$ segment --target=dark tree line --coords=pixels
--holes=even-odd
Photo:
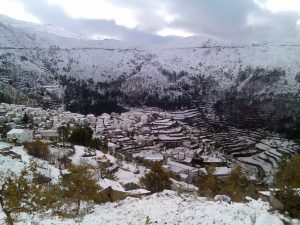
[[[223,122],[239,128],[250,129],[265,128],[271,131],[282,133],[289,138],[299,138],[300,128],[300,102],[295,94],[285,94],[269,92],[268,94],[261,94],[257,95],[263,88],[270,87],[277,84],[278,81],[285,76],[286,72],[284,70],[277,68],[269,70],[262,68],[250,68],[240,71],[236,80],[236,84],[239,85],[244,82],[240,90],[235,87],[225,93],[222,99],[221,99],[215,103],[214,108],[216,112]]]
[[[110,113],[114,112],[119,113],[126,111],[118,102],[118,98],[120,94],[118,90],[109,90],[104,88],[104,84],[96,83],[91,79],[87,81],[81,80],[77,80],[74,78],[70,78],[64,76],[60,77],[62,83],[65,87],[65,91],[64,102],[68,111],[84,114],[89,114],[91,113],[98,116],[104,113]]]
[[[225,99],[221,100],[215,103],[214,107],[216,112],[224,123],[233,126],[244,129],[252,129],[263,128],[286,135],[286,137],[294,139],[298,139],[300,131],[300,102],[295,99],[287,97],[285,100],[275,99],[262,99],[244,98],[240,98],[234,97],[237,95],[233,95]]]
[[[217,82],[211,77],[206,77],[200,74],[196,76],[191,77],[187,80],[183,78],[188,77],[188,73],[184,71],[178,73],[174,72],[170,72],[166,70],[162,70],[162,75],[167,77],[171,85],[166,89],[164,93],[159,93],[154,90],[148,92],[142,89],[129,94],[122,91],[122,88],[126,80],[125,76],[122,76],[116,80],[109,82],[96,82],[92,79],[84,80],[80,80],[72,77],[62,76],[56,77],[59,78],[60,84],[66,87],[64,101],[68,110],[85,114],[92,113],[96,115],[102,114],[104,112],[108,113],[115,112],[121,112],[125,109],[121,108],[121,104],[134,107],[146,105],[146,106],[162,108],[168,110],[173,110],[183,108],[190,108],[194,106],[192,102],[210,98],[208,97],[215,92],[215,87],[217,86]]]
[[[63,142],[63,143],[68,142],[69,142],[74,145],[82,145],[84,146],[98,149],[104,145],[108,144],[107,143],[103,143],[99,138],[93,138],[93,132],[91,128],[87,126],[76,126],[71,129],[69,126],[61,126],[58,128],[59,140]]]

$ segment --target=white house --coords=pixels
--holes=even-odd
[[[21,144],[28,141],[33,141],[33,130],[23,129],[11,129],[7,134],[7,140],[10,142],[14,142],[20,144]]]
[[[59,137],[58,131],[54,129],[50,129],[46,130],[41,130],[39,131],[41,135],[44,140],[53,141],[57,141]]]

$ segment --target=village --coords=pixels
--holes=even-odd
[[[127,112],[119,114],[114,113],[110,115],[105,113],[97,117],[91,114],[85,115],[64,111],[62,107],[57,110],[28,107],[23,105],[0,103],[0,123],[10,128],[2,137],[0,148],[0,157],[10,157],[14,160],[24,161],[23,157],[28,158],[22,149],[21,144],[35,140],[41,140],[49,145],[50,153],[47,159],[49,166],[43,166],[54,178],[66,172],[66,161],[75,164],[89,163],[95,165],[105,165],[105,169],[116,176],[115,180],[105,178],[99,181],[101,185],[117,192],[128,192],[138,194],[146,194],[150,192],[139,187],[139,180],[148,170],[142,163],[160,161],[163,165],[164,170],[174,174],[173,185],[175,189],[185,189],[190,192],[195,192],[198,188],[192,185],[193,180],[201,175],[206,174],[207,166],[215,166],[214,175],[221,179],[227,178],[235,164],[241,164],[246,173],[253,179],[263,179],[270,182],[276,170],[283,154],[292,154],[298,151],[298,147],[296,143],[273,135],[267,136],[258,131],[252,132],[232,128],[226,133],[212,133],[208,131],[209,121],[204,123],[198,109],[181,110],[173,112],[166,112],[156,108],[131,109]],[[62,138],[59,132],[60,127],[72,128],[78,126],[88,126],[93,132],[93,138],[99,138],[106,148],[100,147],[95,149],[62,142]],[[133,186],[138,189],[127,188]]]
[[[23,143],[30,142],[34,140],[41,140],[49,145],[50,154],[47,160],[51,164],[57,168],[56,174],[62,173],[65,168],[62,162],[66,158],[71,162],[76,164],[85,163],[98,164],[105,163],[110,171],[114,171],[118,179],[123,186],[129,183],[134,183],[138,184],[140,177],[144,175],[147,170],[144,166],[139,165],[135,162],[146,161],[162,161],[164,170],[174,173],[178,181],[173,180],[175,184],[186,188],[190,191],[198,190],[195,186],[187,184],[192,182],[193,178],[206,173],[205,166],[211,163],[218,165],[216,171],[216,175],[221,176],[225,176],[231,171],[224,159],[220,157],[207,156],[202,158],[197,157],[201,152],[201,147],[198,143],[197,139],[185,124],[175,118],[170,113],[152,109],[133,109],[127,112],[120,114],[103,114],[97,117],[91,114],[87,115],[83,115],[64,111],[63,109],[55,110],[45,110],[41,108],[35,108],[18,105],[1,103],[0,108],[0,123],[11,128],[6,134],[2,134],[2,147],[0,147],[0,156],[9,156],[16,160],[23,160],[22,156],[25,153],[20,153],[20,147]],[[68,143],[62,143],[58,128],[63,126],[67,126],[71,128],[77,126],[89,126],[93,132],[93,137],[98,138],[105,143],[109,153],[105,154],[100,149],[93,149],[81,146],[72,146]],[[179,112],[175,115],[183,118],[197,116],[197,112],[192,110]],[[128,162],[122,160],[122,156],[126,156]],[[113,154],[119,156],[119,158],[112,156]],[[112,186],[115,182],[111,180]],[[142,193],[148,193],[146,190]],[[16,147],[18,151],[14,150]]]

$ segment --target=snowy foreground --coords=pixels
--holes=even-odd
[[[223,202],[206,201],[202,198],[188,195],[179,195],[172,191],[166,191],[159,194],[155,194],[141,199],[133,198],[128,198],[122,201],[114,203],[107,203],[96,207],[93,213],[86,215],[81,221],[67,220],[62,220],[49,216],[50,217],[29,216],[25,214],[21,215],[17,224],[27,225],[31,224],[48,225],[69,225],[73,224],[88,225],[99,225],[103,224],[120,225],[126,224],[137,225],[149,224],[184,224],[189,225],[194,224],[213,225],[211,224],[224,225],[284,225],[280,219],[281,215],[268,213],[269,205],[265,202],[252,200],[247,203],[234,203],[230,204]],[[3,214],[0,212],[0,218],[3,219]],[[293,224],[299,224],[296,220]]]

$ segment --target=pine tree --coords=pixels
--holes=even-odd
[[[34,178],[37,174],[37,168],[35,164],[32,164],[25,168],[21,172],[19,176],[14,173],[10,173],[5,175],[1,174],[0,198],[0,203],[2,210],[6,216],[6,222],[10,225],[14,225],[14,216],[19,213],[23,212],[32,213],[37,212],[41,212],[45,209],[42,204],[39,204],[39,199],[44,195],[44,191],[47,186],[34,182]]]
[[[94,177],[93,168],[92,166],[87,164],[77,165],[79,166],[71,165],[68,168],[70,174],[66,175],[62,178],[61,185],[63,188],[63,195],[71,202],[76,203],[75,215],[77,216],[79,214],[82,201],[95,201],[101,189],[101,188],[97,183]]]
[[[146,173],[145,176],[140,178],[140,183],[144,186],[145,186],[147,190],[151,191],[152,193],[159,192],[160,192],[166,189],[171,189],[171,182],[169,174],[163,170],[162,166],[160,162],[155,162],[151,165],[150,172]]]
[[[233,201],[238,201],[236,202],[244,201],[246,196],[255,193],[257,194],[257,189],[255,185],[249,181],[247,177],[243,174],[241,165],[237,165],[237,166],[233,168],[231,172],[225,181],[222,190],[225,194],[230,196]],[[254,196],[249,196],[252,197],[256,197]]]
[[[26,124],[29,122],[29,118],[27,113],[26,112],[23,116],[22,121],[25,125]]]
[[[73,144],[86,146],[90,146],[89,145],[93,135],[93,132],[91,128],[87,126],[83,127],[75,127],[72,131],[70,136],[69,137],[69,141]]]
[[[217,179],[215,175],[214,176],[215,168],[216,167],[212,166],[206,168],[207,174],[205,175],[200,176],[196,182],[199,189],[198,191],[201,196],[210,197],[214,197],[217,193],[218,190]]]
[[[66,141],[67,143],[70,133],[70,127],[68,126],[60,126],[59,128],[58,126],[57,132],[58,130],[59,140],[59,141],[63,142],[63,144],[64,146]]]
[[[300,155],[296,155],[291,158],[291,159],[286,161],[282,164],[280,169],[277,175],[275,183],[279,191],[277,191],[273,194],[284,204],[284,207],[285,211],[289,212],[292,217],[295,217],[300,218],[300,196],[299,192],[300,184],[300,171],[299,167],[300,163]]]

